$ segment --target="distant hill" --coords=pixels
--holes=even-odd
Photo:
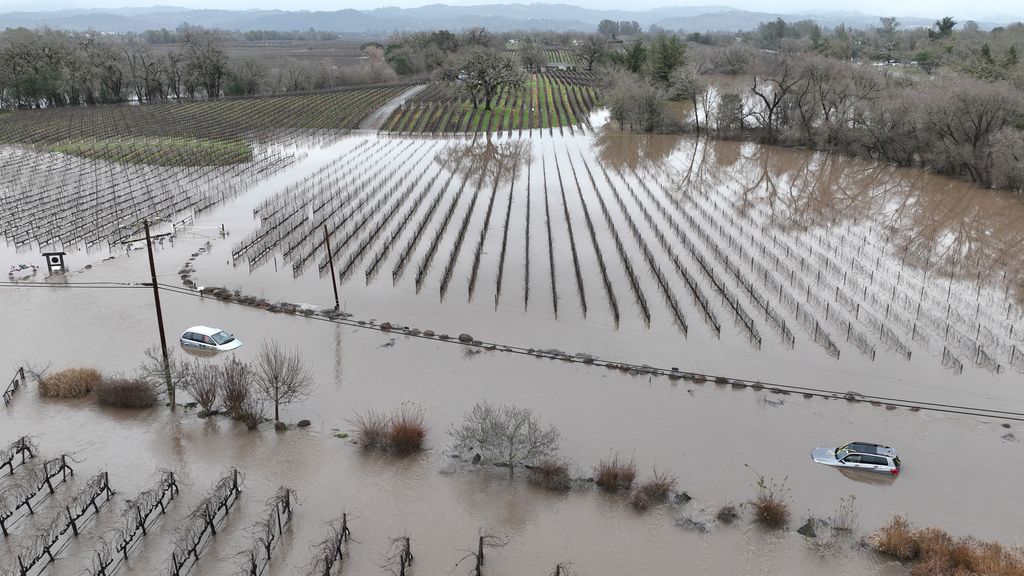
[[[752,30],[760,23],[782,17],[788,21],[814,19],[827,28],[842,24],[857,28],[877,25],[879,17],[850,11],[794,14],[752,12],[721,6],[690,6],[668,7],[642,11],[589,9],[565,4],[489,4],[470,6],[435,4],[416,8],[382,8],[371,10],[303,11],[266,10],[203,10],[168,7],[81,10],[61,10],[45,12],[17,12],[0,14],[0,28],[17,27],[48,27],[71,30],[94,29],[98,31],[114,33],[164,28],[172,29],[183,23],[237,31],[264,30],[288,31],[314,29],[358,36],[378,36],[393,32],[443,29],[460,30],[475,26],[483,26],[495,31],[532,30],[593,31],[602,19],[638,21],[645,29],[655,24],[667,29],[691,32]],[[904,27],[929,26],[936,18],[914,17],[899,17]],[[978,23],[983,28],[989,28],[1005,22]]]
[[[814,20],[824,28],[834,28],[841,25],[853,28],[867,28],[879,25],[879,17],[855,12],[847,12],[804,14],[766,13],[734,10],[715,13],[707,13],[691,16],[666,18],[657,22],[657,25],[670,30],[683,30],[687,32],[722,31],[742,31],[755,29],[760,23],[781,18],[789,22],[807,19]],[[903,28],[930,27],[936,19],[915,17],[903,17],[898,19]],[[997,24],[978,25],[983,28],[991,28]]]

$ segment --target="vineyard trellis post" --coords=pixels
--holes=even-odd
[[[328,259],[333,286],[335,302],[335,311],[340,310],[340,304],[338,288],[338,280],[335,274],[334,264],[332,251],[330,245],[330,237],[327,224],[324,224],[324,241]]]
[[[147,251],[156,311],[157,320],[160,336],[164,375],[169,404],[172,411],[176,409],[175,395],[175,391],[170,372],[170,366],[160,300],[152,248],[152,243],[148,219],[143,220],[146,238]]]

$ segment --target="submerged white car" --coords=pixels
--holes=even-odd
[[[228,351],[236,349],[240,347],[243,343],[232,335],[220,329],[206,326],[194,326],[187,329],[180,337],[180,343],[183,348],[212,351]]]
[[[900,460],[893,448],[878,444],[863,442],[854,442],[835,448],[816,448],[812,450],[811,457],[815,462],[830,466],[898,476],[900,471]]]

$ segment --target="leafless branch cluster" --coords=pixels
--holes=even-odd
[[[256,357],[253,368],[253,382],[260,395],[274,405],[274,420],[280,421],[279,409],[281,405],[304,399],[314,391],[316,385],[312,372],[297,349],[287,350],[276,342],[271,341],[263,343]]]
[[[478,538],[476,550],[468,552],[455,564],[456,568],[466,560],[472,560],[473,566],[469,572],[470,576],[483,576],[483,568],[485,564],[485,550],[499,548],[506,546],[509,542],[508,537],[502,537],[487,533],[481,532]]]
[[[295,492],[289,488],[281,486],[267,504],[267,511],[250,528],[252,541],[249,547],[236,555],[238,559],[238,568],[237,575],[242,576],[250,576],[262,573],[266,565],[270,563],[274,546],[278,539],[282,537],[286,526],[290,523],[295,502]]]
[[[482,457],[504,464],[508,467],[510,476],[514,476],[514,470],[517,465],[532,463],[556,453],[561,439],[559,431],[553,426],[544,427],[531,409],[507,405],[496,406],[485,402],[476,404],[465,416],[463,423],[449,431],[457,451],[478,454]]]
[[[7,468],[9,474],[13,474],[16,467],[15,460],[20,457],[20,464],[24,464],[29,459],[34,458],[39,449],[36,444],[29,436],[23,436],[0,450],[0,470]]]
[[[179,576],[186,573],[188,568],[197,560],[204,544],[204,540],[207,534],[216,535],[216,527],[221,510],[226,512],[237,499],[240,494],[241,477],[237,469],[232,469],[220,478],[208,495],[201,500],[192,508],[179,528],[175,539],[167,572],[171,576]]]
[[[329,534],[323,540],[312,547],[313,559],[304,571],[305,576],[329,576],[336,565],[343,561],[345,544],[350,539],[351,534],[347,521],[347,514],[343,513],[341,517],[328,523]]]
[[[251,367],[235,358],[232,358],[222,365],[222,370],[220,386],[220,395],[223,406],[228,413],[235,417],[246,413],[245,406],[250,396]]]
[[[408,535],[392,538],[389,550],[384,560],[383,567],[389,571],[393,576],[407,576],[407,572],[414,562],[414,557],[411,550],[411,539]]]
[[[193,360],[185,366],[188,373],[184,385],[186,390],[199,405],[205,413],[209,414],[214,410],[222,384],[224,371],[222,366],[197,360]]]
[[[62,455],[45,461],[41,465],[30,467],[26,474],[18,474],[13,481],[6,482],[0,490],[0,532],[7,536],[10,525],[17,521],[15,514],[23,507],[27,509],[28,513],[33,513],[33,502],[42,491],[43,495],[39,500],[55,493],[55,485],[65,480],[69,474],[73,474],[71,467],[66,463],[67,457]],[[44,488],[48,491],[43,492]]]
[[[179,491],[177,480],[172,470],[161,470],[158,479],[153,486],[141,492],[134,498],[127,500],[123,506],[120,526],[113,529],[100,543],[94,554],[91,567],[88,572],[92,576],[108,576],[116,568],[115,563],[119,558],[126,560],[131,549],[138,540],[147,533],[148,525],[151,519],[166,511],[166,507]]]
[[[79,525],[83,518],[89,514],[91,508],[94,513],[99,513],[99,506],[107,502],[113,493],[109,483],[109,478],[106,472],[101,472],[87,480],[82,490],[64,504],[43,528],[39,531],[18,550],[18,561],[23,574],[37,573],[36,568],[45,566],[47,562],[52,561],[55,555],[54,548],[70,530],[76,538],[79,534]]]

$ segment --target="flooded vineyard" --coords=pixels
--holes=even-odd
[[[937,365],[951,375],[981,371],[996,375],[1024,373],[1024,333],[1021,329],[1021,273],[1011,250],[1022,234],[1011,223],[1024,213],[1024,204],[1012,196],[986,193],[928,175],[841,159],[731,144],[655,137],[636,147],[647,152],[624,158],[614,140],[626,135],[531,139],[431,139],[354,136],[339,144],[337,158],[253,206],[259,227],[231,246],[232,271],[212,269],[205,282],[235,288],[255,284],[274,297],[324,301],[324,284],[282,280],[280,276],[327,278],[329,263],[322,242],[329,233],[334,267],[352,309],[365,314],[362,298],[413,294],[457,315],[458,303],[472,305],[473,316],[486,315],[480,308],[594,325],[624,332],[671,336],[679,342],[724,343],[774,355],[790,354],[857,367],[879,364],[901,373]],[[949,212],[966,199],[981,201],[966,212]],[[260,273],[277,269],[275,281]]]
[[[1005,488],[1023,472],[1017,439],[1022,411],[1024,271],[1016,252],[1023,240],[1024,201],[924,173],[802,151],[665,136],[636,136],[610,131],[595,114],[584,127],[488,137],[430,137],[292,127],[277,135],[233,134],[253,149],[245,162],[202,166],[125,162],[110,145],[91,153],[0,146],[1,256],[12,264],[37,262],[39,250],[67,250],[67,275],[16,268],[0,293],[5,328],[2,379],[16,375],[0,417],[0,575],[384,574],[395,568],[407,537],[416,560],[411,574],[463,574],[482,534],[506,545],[487,551],[486,575],[550,574],[561,562],[592,576],[677,573],[906,575],[910,568],[866,550],[860,540],[896,512],[955,532],[1020,546],[1019,496]],[[224,414],[198,418],[196,406],[123,410],[92,401],[45,398],[15,368],[94,366],[106,374],[132,374],[156,338],[148,261],[136,235],[141,218],[154,218],[165,239],[153,248],[169,341],[197,323],[226,328],[245,343],[231,357],[250,363],[270,338],[303,351],[316,386],[307,400],[281,406],[282,432],[267,420],[252,430]],[[571,491],[555,492],[455,455],[448,432],[481,399],[530,408],[562,432],[560,451],[574,480]],[[368,451],[352,440],[360,413],[421,408],[426,424],[425,451],[404,457]],[[672,499],[641,514],[620,494],[594,489],[594,467],[614,454],[635,459],[644,478],[654,469],[679,477]],[[868,432],[899,448],[905,463],[899,479],[845,473],[810,462],[809,449],[862,438]],[[784,483],[793,511],[788,530],[772,531],[755,524],[750,506],[759,473]],[[859,523],[850,533],[809,539],[794,530],[810,518],[827,519],[849,495],[856,498]],[[334,313],[333,279],[339,282],[340,312]],[[948,467],[949,450],[960,454],[961,466]],[[717,514],[732,505],[736,518]]]

